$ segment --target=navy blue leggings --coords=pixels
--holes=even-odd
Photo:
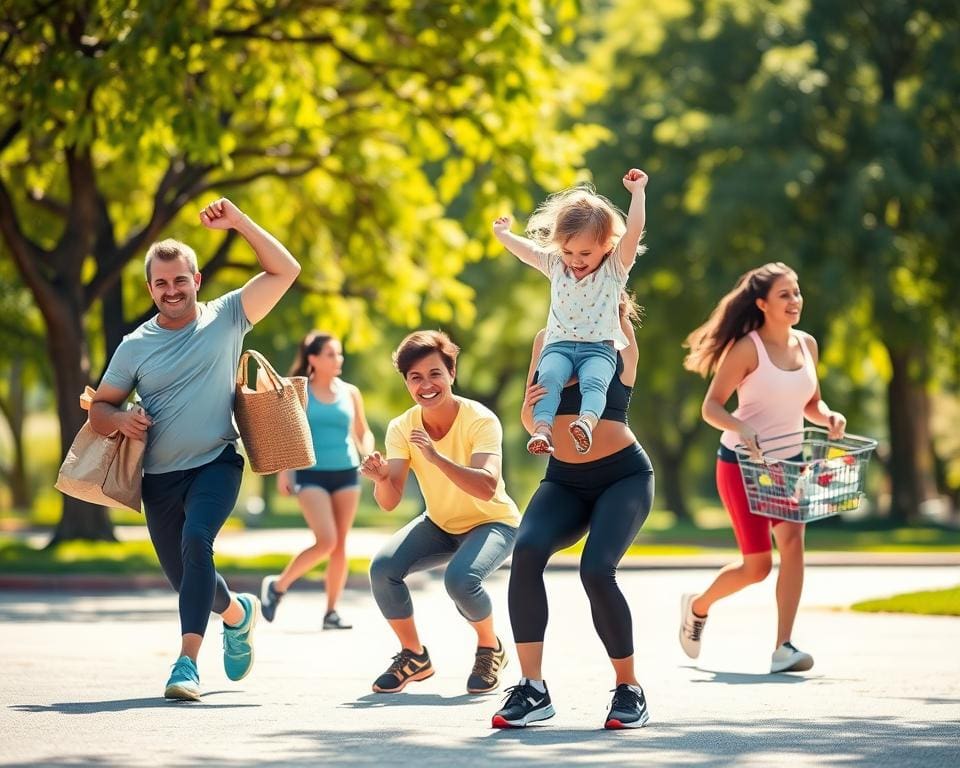
[[[515,544],[509,582],[509,609],[515,643],[543,642],[548,618],[548,609],[543,573],[549,559],[554,553],[577,542],[584,534],[588,534],[580,565],[580,576],[590,602],[594,626],[610,658],[619,659],[633,655],[632,619],[628,605],[616,582],[617,566],[649,514],[654,494],[654,472],[648,457],[638,443],[596,461],[574,464],[550,458],[546,474],[524,513]]]
[[[168,580],[179,595],[179,611],[182,634],[204,634],[211,611],[221,614],[230,605],[230,593],[224,580],[215,570],[213,558],[214,539],[233,509],[238,495],[244,462],[233,446],[229,444],[216,459],[202,466],[186,470],[144,475],[142,495],[148,531],[162,568]]]

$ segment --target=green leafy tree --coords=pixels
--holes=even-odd
[[[595,154],[605,165],[625,156],[647,165],[651,175],[648,221],[650,256],[640,264],[634,284],[648,309],[649,325],[668,323],[677,331],[652,334],[654,360],[675,359],[668,350],[699,322],[741,271],[766,261],[783,260],[798,268],[808,303],[803,326],[820,338],[826,399],[865,417],[863,395],[877,392],[875,380],[885,380],[893,517],[905,521],[933,490],[933,449],[929,429],[929,391],[945,368],[943,357],[956,359],[958,265],[950,255],[957,233],[958,143],[952,94],[957,90],[960,31],[955,3],[883,0],[841,5],[824,0],[798,3],[716,1],[698,4],[660,2],[639,22],[625,1],[612,4],[591,51],[592,67],[611,72],[615,84],[594,120],[618,127],[618,143]],[[674,402],[641,414],[645,436],[669,433],[671,421],[691,412],[691,394],[678,370],[665,389]]]
[[[602,14],[586,15],[585,68],[608,73],[612,86],[588,112],[590,119],[610,127],[615,139],[590,153],[588,163],[596,178],[613,176],[634,165],[648,170],[646,254],[638,259],[629,284],[645,311],[644,325],[637,332],[641,364],[631,404],[631,423],[653,459],[664,504],[681,520],[691,519],[689,496],[705,484],[690,481],[695,469],[703,476],[709,463],[692,450],[716,441],[699,416],[706,383],[682,370],[683,340],[706,316],[737,274],[764,259],[756,234],[761,222],[745,215],[755,191],[741,179],[728,179],[714,199],[710,194],[717,168],[728,155],[743,151],[740,138],[728,132],[715,136],[710,130],[718,121],[733,119],[740,102],[744,78],[756,67],[759,54],[752,42],[758,24],[749,17],[728,18],[719,4],[655,3],[639,18],[630,2],[615,2]]]
[[[253,257],[193,225],[197,205],[225,193],[281,237],[307,266],[300,284],[311,293],[302,306],[307,316],[350,317],[355,338],[373,340],[380,320],[411,327],[425,316],[470,315],[471,295],[458,277],[465,263],[483,256],[470,228],[444,215],[467,181],[473,182],[469,207],[478,222],[490,219],[501,198],[516,198],[532,178],[570,174],[581,159],[584,132],[554,132],[555,110],[575,98],[565,80],[564,63],[547,42],[550,21],[562,32],[576,16],[576,2],[557,3],[547,17],[539,2],[475,2],[471,4],[383,1],[340,3],[283,0],[245,5],[223,2],[173,4],[160,0],[69,0],[50,6],[14,0],[0,36],[0,86],[6,96],[0,107],[0,236],[44,320],[64,452],[83,419],[75,400],[129,327],[149,309],[137,261],[151,241],[166,234],[189,240],[201,255],[207,279],[236,286]],[[111,537],[104,510],[67,498],[56,538]]]
[[[818,81],[810,96],[814,106],[801,134],[815,151],[818,164],[813,184],[827,216],[818,244],[825,256],[825,274],[836,261],[845,269],[844,291],[849,301],[862,303],[890,360],[887,387],[887,423],[890,441],[891,515],[901,523],[915,516],[921,503],[936,494],[936,461],[931,433],[931,390],[947,383],[940,360],[960,357],[960,315],[955,298],[960,287],[960,266],[953,254],[960,228],[955,209],[960,198],[960,135],[957,131],[955,97],[960,81],[960,9],[954,2],[877,0],[839,7],[820,0],[811,3],[804,32],[817,52],[809,66]]]

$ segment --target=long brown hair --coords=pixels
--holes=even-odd
[[[772,262],[742,274],[733,289],[722,298],[710,315],[707,321],[689,334],[683,345],[690,350],[684,359],[684,369],[696,372],[705,377],[715,372],[724,354],[730,345],[764,324],[764,316],[756,303],[758,299],[767,297],[775,281],[784,276],[796,277],[795,271],[781,262]]]
[[[329,333],[316,330],[311,330],[299,344],[297,356],[287,376],[309,376],[312,371],[307,356],[320,354],[325,345],[336,337]]]

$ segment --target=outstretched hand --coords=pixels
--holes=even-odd
[[[375,482],[382,482],[388,479],[389,476],[388,463],[378,451],[374,451],[362,460],[360,467],[360,471],[361,475]]]
[[[235,228],[243,220],[244,215],[236,205],[226,198],[220,198],[207,205],[200,213],[200,219],[203,225],[209,229],[224,230]]]
[[[649,176],[643,171],[632,167],[624,176],[622,181],[625,188],[632,194],[637,191],[644,190],[647,184]]]
[[[509,231],[512,223],[512,218],[509,216],[501,216],[496,219],[493,224],[493,231],[497,234],[502,232]]]

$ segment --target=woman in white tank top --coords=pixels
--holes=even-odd
[[[771,530],[781,556],[776,591],[778,614],[777,635],[771,662],[771,672],[804,671],[813,667],[813,656],[794,647],[791,637],[802,590],[804,571],[804,525],[753,515],[749,510],[734,448],[742,443],[759,452],[758,441],[803,430],[804,418],[829,429],[831,439],[842,437],[847,422],[842,414],[831,410],[821,398],[816,372],[817,344],[810,335],[796,329],[803,303],[796,273],[781,262],[766,264],[741,276],[733,290],[722,298],[707,321],[688,336],[686,344],[690,349],[684,367],[705,376],[713,375],[701,409],[704,421],[723,431],[717,462],[717,487],[731,519],[742,559],[723,567],[705,591],[681,596],[680,643],[690,658],[699,656],[702,635],[709,609],[715,602],[767,577],[772,567]],[[735,389],[738,396],[738,408],[730,414],[725,407]],[[774,458],[792,458],[772,451]]]

